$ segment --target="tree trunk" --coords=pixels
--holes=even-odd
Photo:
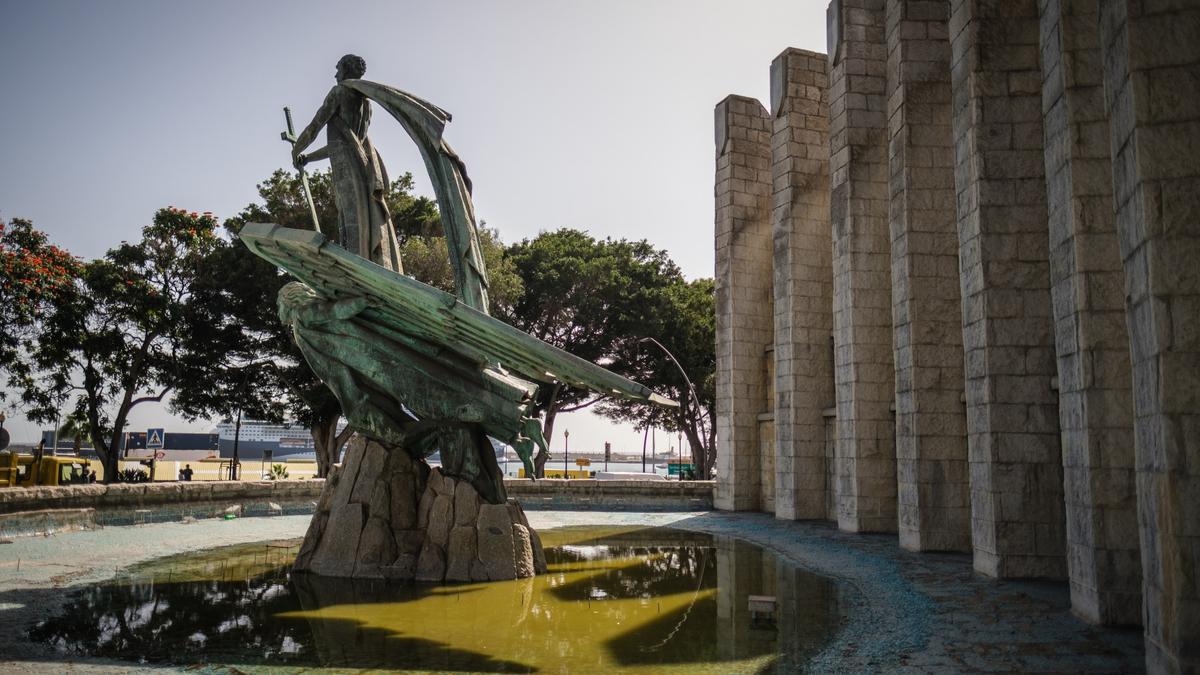
[[[319,418],[313,422],[310,432],[313,438],[317,463],[317,477],[322,478],[328,477],[331,468],[338,460],[341,448],[349,439],[354,430],[348,425],[339,435],[337,431],[337,424],[341,415],[335,415],[329,418]]]
[[[561,385],[556,384],[552,392],[550,400],[546,410],[543,425],[543,434],[547,444],[547,449],[539,449],[533,460],[534,465],[535,477],[540,479],[545,477],[545,466],[549,459],[549,453],[548,448],[552,441],[554,425],[559,406],[558,397]]]
[[[695,426],[691,424],[686,424],[683,429],[688,441],[692,448],[693,458],[693,462],[695,466],[695,472],[697,479],[704,480],[708,478],[709,474],[708,470],[709,466],[708,449],[703,443],[699,433]]]
[[[330,469],[335,461],[333,445],[333,436],[336,429],[337,417],[314,420],[310,432],[313,438],[317,465],[317,477],[324,478],[328,476]]]
[[[101,457],[101,461],[104,468],[104,483],[108,484],[117,482],[118,464],[118,454],[114,451],[107,453],[105,457]]]
[[[713,439],[710,434],[705,434],[701,420],[702,410],[696,410],[694,415],[690,405],[680,409],[677,419],[692,448],[696,479],[703,480],[710,480],[713,463]]]

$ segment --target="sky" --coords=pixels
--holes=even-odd
[[[562,226],[582,229],[597,237],[644,239],[667,251],[689,279],[713,275],[713,106],[728,94],[750,95],[769,105],[769,64],[788,46],[824,52],[825,0],[573,0],[314,2],[0,0],[0,203],[0,219],[27,218],[74,254],[96,258],[121,240],[135,240],[158,208],[171,206],[229,217],[257,199],[256,184],[289,163],[288,146],[280,140],[284,105],[292,107],[298,130],[306,124],[333,82],[335,63],[346,52],[366,58],[368,79],[408,91],[454,114],[445,136],[468,166],[477,214],[509,244]],[[418,193],[434,196],[417,150],[390,116],[376,114],[369,134],[392,176],[412,170]],[[571,429],[572,449],[612,441],[616,450],[641,451],[642,435],[578,412],[556,423],[556,450],[564,428]],[[212,421],[176,419],[162,405],[135,408],[130,429],[163,426],[180,431],[208,431]],[[6,425],[17,442],[38,437],[37,428],[8,403]]]

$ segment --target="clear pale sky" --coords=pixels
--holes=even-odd
[[[135,239],[157,208],[170,205],[229,217],[257,198],[255,185],[288,162],[281,107],[291,105],[299,128],[306,124],[332,83],[336,60],[349,51],[367,59],[367,78],[411,92],[454,114],[445,136],[467,164],[478,215],[508,243],[559,227],[580,228],[598,237],[647,239],[668,251],[690,279],[713,275],[713,105],[730,93],[752,96],[769,105],[769,62],[788,46],[824,52],[825,0],[629,0],[296,2],[0,1],[0,92],[0,219],[25,217],[75,254],[94,258],[122,239]],[[413,171],[419,193],[433,195],[416,149],[390,117],[377,113],[370,134],[392,175]],[[641,450],[641,435],[577,413],[555,425],[572,431],[573,451],[613,441],[616,450]],[[133,413],[130,429],[209,430],[211,422],[176,420],[161,407],[139,407]],[[36,438],[38,429],[8,403],[8,427],[17,441]]]

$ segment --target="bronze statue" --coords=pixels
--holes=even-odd
[[[350,444],[343,467],[331,475],[294,568],[327,575],[456,580],[511,579],[546,569],[537,538],[518,504],[508,501],[490,437],[514,447],[531,477],[534,448],[546,446],[539,419],[548,394],[560,383],[635,400],[674,406],[647,388],[547,344],[488,315],[488,287],[465,165],[441,136],[450,113],[395,88],[359,79],[366,72],[363,59],[348,54],[338,62],[337,81],[312,121],[294,141],[293,158],[297,167],[326,156],[332,161],[342,246],[331,246],[320,233],[265,224],[246,224],[239,237],[252,251],[291,273],[297,280],[280,290],[279,312],[312,370],[333,390],[359,439]],[[388,176],[366,135],[373,100],[402,124],[420,150],[434,187],[456,283],[454,296],[404,276],[384,198]],[[303,153],[322,126],[327,129],[328,146],[309,154]],[[424,459],[440,452],[441,468],[430,470]]]
[[[403,272],[390,214],[385,200],[389,185],[387,173],[382,161],[367,135],[371,117],[371,104],[365,96],[344,84],[347,79],[361,78],[366,69],[366,62],[360,57],[348,53],[337,62],[335,77],[336,81],[311,121],[295,140],[292,152],[293,162],[298,169],[313,161],[330,159],[339,219],[339,243],[345,248],[375,263],[398,272]],[[308,154],[303,154],[322,128],[326,129],[327,145]]]

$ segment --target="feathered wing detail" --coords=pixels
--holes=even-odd
[[[486,314],[488,310],[488,279],[479,241],[471,194],[471,183],[466,172],[465,164],[442,137],[445,125],[451,118],[450,113],[426,101],[394,88],[370,81],[349,79],[341,83],[377,103],[396,119],[418,146],[434,186],[455,277],[457,297],[466,305]]]

